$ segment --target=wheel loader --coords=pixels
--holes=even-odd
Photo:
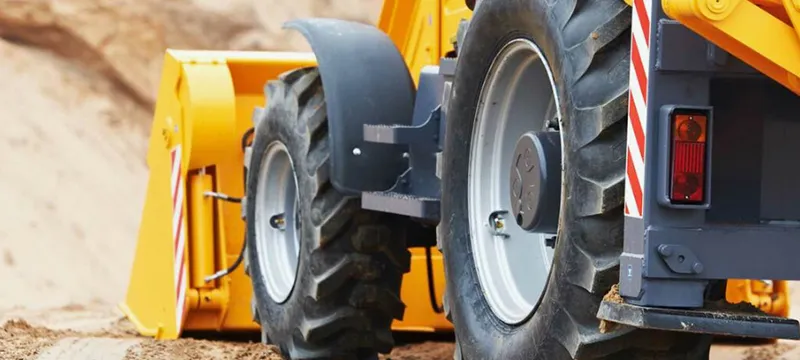
[[[455,332],[457,359],[707,359],[712,336],[800,339],[799,322],[789,318],[787,280],[800,279],[800,267],[793,265],[800,233],[800,173],[791,162],[800,148],[792,138],[800,136],[800,2],[786,0],[385,0],[377,26],[328,18],[298,19],[284,24],[287,31],[299,31],[310,44],[311,53],[166,50],[147,159],[151,172],[128,294],[120,307],[143,335],[169,340],[198,331],[257,331],[289,359],[371,358],[391,351],[396,331]]]

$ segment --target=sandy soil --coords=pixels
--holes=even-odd
[[[124,297],[143,204],[147,174],[144,158],[164,50],[169,47],[187,49],[260,49],[295,50],[308,48],[298,35],[280,29],[280,23],[291,18],[328,15],[373,22],[381,4],[375,0],[338,0],[334,2],[323,0],[236,0],[223,2],[210,0],[0,0],[0,104],[3,110],[0,120],[0,198],[8,205],[0,209],[0,283],[5,284],[0,309],[19,306],[29,309],[55,308],[71,304],[115,304]]]
[[[0,41],[0,79],[0,105],[4,109],[0,121],[0,195],[6,205],[0,211],[0,283],[4,283],[4,292],[0,299],[0,309],[17,305],[32,309],[65,305],[70,303],[113,302],[124,293],[138,226],[147,171],[142,156],[146,149],[145,119],[150,116],[130,98],[116,94],[113,84],[103,77],[80,69],[45,51]]]
[[[129,349],[124,360],[147,360],[151,359],[176,360],[190,360],[203,359],[226,360],[281,360],[282,358],[274,347],[268,347],[258,343],[240,343],[185,339],[177,341],[160,341],[148,340]]]

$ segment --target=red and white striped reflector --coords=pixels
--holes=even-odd
[[[171,152],[171,190],[173,206],[173,217],[172,222],[174,254],[174,278],[176,302],[176,331],[179,332],[182,327],[183,314],[185,306],[186,286],[186,265],[184,260],[185,248],[185,240],[184,203],[185,188],[182,176],[181,157],[181,146],[177,145]]]
[[[649,68],[650,42],[650,21],[651,7],[650,0],[633,0],[632,21],[631,58],[627,140],[627,153],[624,212],[626,216],[642,218],[643,213],[646,132],[647,114],[647,92]]]

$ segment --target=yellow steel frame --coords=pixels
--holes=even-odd
[[[715,44],[776,81],[795,93],[800,95],[800,0],[662,0],[662,6],[666,14]]]
[[[384,0],[382,11],[377,26],[390,37],[403,55],[416,85],[421,70],[424,66],[438,64],[440,59],[453,50],[454,37],[460,22],[471,18],[472,12],[465,5],[464,0]]]

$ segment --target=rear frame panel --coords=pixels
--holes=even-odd
[[[800,97],[665,15],[660,0],[634,0],[633,5],[631,75],[627,152],[628,161],[625,195],[625,231],[624,248],[620,260],[620,292],[627,302],[635,305],[686,308],[702,307],[708,281],[732,278],[800,279],[800,267],[793,265],[800,250],[800,189],[800,168],[793,163],[800,147],[788,141],[800,137]],[[674,107],[708,109],[712,113],[707,163],[707,203],[696,206],[674,205],[665,200],[669,160],[667,112]]]

